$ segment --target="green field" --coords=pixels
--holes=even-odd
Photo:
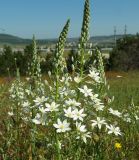
[[[110,72],[106,74],[107,76],[108,83],[110,86],[110,95],[113,95],[115,98],[115,100],[113,104],[115,108],[121,108],[129,106],[131,102],[131,99],[133,99],[134,103],[137,105],[139,105],[139,73],[138,71],[134,71],[132,72],[120,72],[122,73],[116,72]]]

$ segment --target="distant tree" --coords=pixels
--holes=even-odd
[[[8,74],[7,69],[11,72],[9,73],[13,73],[14,70],[15,72],[15,67],[14,58],[12,50],[13,49],[9,46],[5,45],[2,53],[0,56],[0,74],[7,74],[7,72]]]
[[[19,67],[20,74],[22,75],[26,75],[27,65],[27,60],[25,56],[24,57],[24,52],[18,51],[16,52],[14,52],[13,56],[14,54],[15,64],[18,69]]]
[[[41,69],[42,73],[48,73],[48,71],[52,71],[53,63],[53,53],[47,53],[46,56],[41,57]]]
[[[24,50],[24,56],[28,64],[30,61],[32,56],[33,48],[32,44],[28,45],[27,45]]]
[[[125,36],[124,38],[117,40],[117,44],[116,46],[113,50],[110,55],[109,64],[110,69],[119,70],[127,71],[130,70],[139,69],[139,38],[138,34],[135,36]]]

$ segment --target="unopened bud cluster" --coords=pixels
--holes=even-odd
[[[28,72],[30,73],[28,73],[31,78],[32,83],[33,82],[36,81],[40,81],[41,79],[41,73],[40,62],[40,58],[37,52],[37,48],[35,38],[33,35],[32,46],[32,59],[30,64],[29,65],[28,69],[29,71]]]
[[[81,37],[80,41],[81,45],[85,47],[87,40],[88,42],[89,36],[89,29],[90,15],[90,9],[89,0],[87,0],[85,1],[84,14],[83,21],[81,33]]]
[[[54,66],[55,70],[57,70],[63,72],[66,67],[66,62],[64,57],[63,56],[64,52],[64,48],[66,41],[68,31],[69,27],[70,20],[68,20],[61,33],[59,37],[59,39],[56,45],[55,55],[54,60]]]

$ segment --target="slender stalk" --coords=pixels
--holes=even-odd
[[[68,31],[70,20],[68,20],[61,33],[59,39],[59,41],[57,42],[55,55],[54,60],[54,70],[56,82],[55,91],[55,102],[57,102],[59,97],[59,76],[63,74],[64,68],[65,66],[66,68],[65,63],[65,59],[63,58],[64,48],[66,41],[66,39]],[[58,136],[55,130],[56,149],[57,151],[57,160],[61,160],[62,159],[61,156],[59,144]],[[57,116],[55,113],[55,120],[57,120]]]
[[[90,13],[90,9],[89,0],[85,0],[84,9],[84,14],[83,19],[81,32],[81,36],[79,40],[78,51],[81,54],[79,55],[78,56],[79,63],[80,69],[80,76],[82,80],[84,69],[84,60],[85,60],[84,56],[86,48],[87,42],[89,38],[89,29]],[[80,94],[79,89],[77,92],[77,100],[79,100]],[[79,88],[81,86],[82,82],[80,82],[79,84]]]

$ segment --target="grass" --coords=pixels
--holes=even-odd
[[[110,95],[113,95],[115,98],[115,102],[114,100],[113,106],[116,108],[121,108],[129,106],[132,98],[135,104],[135,105],[139,105],[139,72],[137,71],[133,71],[131,72],[126,72],[128,73],[122,72],[110,72],[106,73],[107,79],[110,86]]]
[[[110,87],[109,94],[110,96],[114,96],[114,98],[115,98],[113,103],[113,107],[117,108],[118,107],[122,108],[127,106],[130,105],[132,98],[136,106],[137,105],[139,104],[139,71],[121,72],[117,72],[111,71],[106,73],[107,81]],[[10,79],[5,77],[1,77],[0,80],[0,84],[5,84],[5,87],[3,88],[7,88],[6,85],[12,80]],[[47,80],[47,77],[46,78]]]

